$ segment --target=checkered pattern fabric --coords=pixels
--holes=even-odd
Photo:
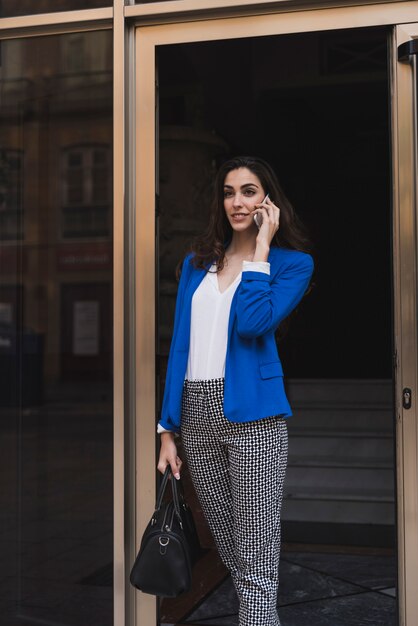
[[[204,513],[216,543],[221,558],[230,571],[236,587],[240,604],[239,617],[239,626],[279,626],[280,622],[277,613],[277,602],[280,542],[280,515],[287,458],[287,426],[285,418],[271,417],[244,423],[232,423],[223,415],[223,401],[224,379],[215,379],[204,381],[185,381],[182,406],[181,436],[193,483]]]

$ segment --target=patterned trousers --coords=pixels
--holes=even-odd
[[[280,515],[287,458],[287,426],[285,418],[273,417],[245,423],[230,423],[223,413],[223,378],[203,381],[185,381],[182,405],[181,436],[192,480],[202,508],[218,549],[221,558],[231,573],[239,600],[239,626],[280,626],[277,611],[277,603],[280,545]]]

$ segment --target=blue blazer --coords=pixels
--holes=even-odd
[[[232,422],[247,422],[278,415],[285,417],[292,415],[283,384],[283,372],[276,345],[275,332],[279,324],[297,305],[307,288],[313,271],[313,259],[308,253],[272,246],[269,253],[270,275],[253,271],[244,271],[232,301],[229,319],[227,352],[225,366],[224,415]],[[192,297],[207,271],[194,268],[191,262],[192,255],[188,255],[184,261],[177,296],[173,335],[170,349],[160,423],[166,430],[180,431],[182,395],[189,351]]]

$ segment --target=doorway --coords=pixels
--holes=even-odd
[[[383,28],[357,29],[158,46],[157,51],[158,83],[158,186],[157,239],[158,253],[157,394],[161,403],[176,297],[175,267],[183,257],[191,238],[205,227],[208,217],[212,181],[218,165],[235,154],[257,154],[272,163],[289,198],[308,227],[315,246],[315,285],[278,344],[294,415],[289,421],[290,451],[283,519],[284,548],[279,602],[284,623],[300,622],[307,608],[324,624],[322,609],[330,608],[334,622],[354,619],[346,614],[346,598],[351,597],[352,611],[372,616],[376,623],[396,624],[396,593],[394,415],[391,222],[390,129],[388,62],[389,29]],[[186,476],[189,499],[193,502],[202,542],[207,550],[194,594],[186,600],[162,602],[160,623],[236,623],[234,592],[216,555],[191,485]],[[290,570],[298,569],[298,588],[292,588]],[[313,576],[322,583],[311,585]],[[300,586],[308,590],[301,595]]]

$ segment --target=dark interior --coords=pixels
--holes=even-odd
[[[336,378],[391,378],[391,338],[390,155],[386,32],[382,29],[359,29],[355,31],[323,32],[160,47],[158,52],[160,127],[182,127],[211,133],[225,141],[225,147],[213,156],[217,163],[235,154],[256,154],[271,162],[287,195],[308,227],[313,241],[316,267],[314,288],[292,320],[290,333],[280,343],[279,348],[287,377]],[[182,188],[180,180],[174,193],[189,197],[191,184]],[[205,202],[195,202],[192,210],[199,214],[205,210]],[[183,255],[180,248],[177,260]]]

